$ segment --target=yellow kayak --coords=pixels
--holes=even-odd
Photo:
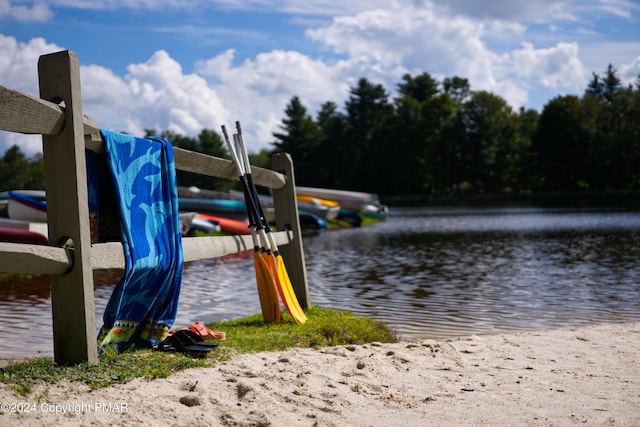
[[[298,194],[297,197],[298,202],[312,204],[318,206],[335,207],[340,206],[338,202],[331,200],[324,199],[316,197],[310,195]]]

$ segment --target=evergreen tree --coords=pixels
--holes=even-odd
[[[338,188],[348,188],[349,183],[345,178],[343,171],[348,170],[353,167],[349,155],[347,148],[348,137],[347,132],[348,126],[346,118],[343,114],[338,111],[337,104],[330,101],[324,103],[318,112],[316,121],[320,134],[320,143],[317,155],[318,165],[317,186],[321,187]]]
[[[577,96],[559,96],[547,103],[542,111],[536,132],[533,139],[534,152],[537,156],[537,171],[542,189],[548,191],[570,191],[582,188],[589,184],[589,163],[591,156],[591,147],[589,134],[585,125],[585,112]]]
[[[393,152],[393,144],[382,133],[392,117],[393,110],[384,87],[379,84],[375,85],[363,78],[359,80],[357,87],[351,88],[351,94],[346,103],[347,121],[349,125],[345,149],[347,156],[351,161],[352,167],[344,171],[349,188],[373,192],[378,192],[378,183],[392,173],[397,172],[390,169],[386,156]]]
[[[438,195],[447,192],[452,180],[455,145],[449,140],[442,139],[448,123],[453,119],[458,104],[448,95],[441,93],[438,88],[439,83],[426,72],[414,78],[406,74],[397,90],[402,96],[395,101],[396,107],[395,132],[396,162],[395,169],[398,173],[388,183],[393,186],[392,194],[433,194]]]
[[[457,102],[461,104],[468,99],[471,94],[470,86],[468,80],[468,79],[455,76],[451,78],[445,78],[443,81],[443,86],[444,92]]]
[[[398,92],[404,97],[409,97],[419,102],[423,102],[437,94],[440,90],[438,88],[439,84],[429,73],[424,73],[414,78],[410,74],[405,74],[402,78],[403,82],[398,85]]]
[[[308,113],[306,108],[302,104],[298,96],[294,96],[287,105],[285,111],[286,116],[282,121],[280,127],[283,131],[272,133],[276,140],[273,144],[275,147],[275,152],[286,152],[290,154],[294,162],[296,181],[301,185],[312,185],[315,180],[316,168],[316,161],[315,156],[318,151],[320,143],[320,135],[316,124]]]
[[[533,150],[533,138],[537,130],[540,115],[536,110],[530,109],[526,110],[522,106],[517,119],[517,137],[516,150],[514,154],[513,169],[510,174],[512,177],[511,187],[515,190],[527,190],[535,187],[539,184],[536,180],[535,174],[532,173],[535,167],[535,156]]]
[[[478,191],[494,192],[509,184],[512,178],[511,173],[513,166],[516,143],[517,122],[512,110],[505,100],[495,95],[485,91],[473,92],[468,101],[463,104],[460,113],[465,132],[465,139],[461,149],[461,160],[465,166],[465,180]]]

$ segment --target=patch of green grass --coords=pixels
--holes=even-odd
[[[135,378],[143,378],[150,379],[166,377],[173,373],[187,368],[209,366],[206,360],[191,359],[177,354],[146,351],[137,351],[124,353],[119,355],[114,353],[102,356],[98,365],[83,363],[71,366],[59,366],[50,358],[37,358],[0,369],[0,381],[13,385],[18,394],[25,396],[31,393],[33,386],[38,383],[55,384],[63,380],[86,384],[91,390],[109,386],[118,383],[125,383]]]
[[[304,313],[309,319],[304,325],[296,325],[287,313],[283,313],[283,321],[279,324],[265,324],[260,315],[210,325],[211,329],[224,331],[227,335],[227,340],[221,342],[221,347],[228,346],[241,353],[246,353],[266,351],[279,351],[294,347],[320,347],[353,344],[362,344],[370,342],[395,342],[396,338],[387,326],[371,319],[358,317],[349,312],[312,307]]]
[[[51,358],[38,358],[22,363],[14,364],[0,369],[0,382],[11,384],[18,394],[25,396],[30,394],[36,383],[55,384],[63,380],[84,384],[92,389],[96,389],[130,381],[135,378],[153,379],[166,377],[183,369],[212,366],[221,361],[231,359],[236,354],[270,351],[280,351],[295,347],[308,347],[317,348],[329,346],[375,342],[393,342],[398,341],[392,331],[385,325],[372,319],[362,318],[348,312],[313,307],[305,312],[309,320],[303,325],[298,325],[284,312],[281,324],[265,324],[261,315],[207,325],[213,330],[224,331],[227,335],[227,339],[220,342],[220,347],[203,359],[193,359],[179,353],[153,352],[149,350],[127,352],[120,354],[110,352],[102,356],[98,365],[93,365],[84,363],[72,366],[57,366]]]

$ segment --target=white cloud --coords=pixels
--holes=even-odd
[[[599,7],[602,11],[627,19],[631,19],[634,11],[638,12],[640,9],[640,5],[636,2],[629,0],[599,0]]]
[[[43,2],[34,2],[31,7],[27,6],[13,4],[12,0],[0,0],[0,20],[5,19],[13,19],[24,22],[42,22],[50,20],[53,16],[53,12],[49,9],[48,5]]]
[[[61,50],[57,45],[48,43],[43,38],[36,38],[27,43],[20,43],[14,38],[0,34],[0,85],[35,96],[39,96],[37,66],[39,56],[45,54]],[[0,153],[4,154],[5,150],[13,145],[21,146],[22,151],[30,155],[42,151],[42,138],[38,135],[25,135],[0,131]]]
[[[482,19],[483,20],[497,20],[541,22],[550,18],[556,19],[561,18],[567,19],[572,17],[570,10],[573,0],[492,0],[488,1],[468,0],[431,0],[436,4],[440,5],[450,10],[453,14]]]
[[[211,80],[222,101],[229,111],[229,121],[241,120],[250,133],[247,139],[250,149],[257,150],[273,140],[272,133],[281,122],[285,106],[294,95],[298,95],[309,110],[315,109],[322,103],[329,100],[338,101],[344,99],[348,96],[349,87],[345,80],[349,70],[349,65],[342,61],[329,64],[295,52],[278,50],[260,54],[254,60],[246,60],[237,66],[233,66],[234,52],[229,50],[215,57],[197,64],[196,70]]]
[[[625,85],[634,84],[640,79],[640,55],[639,55],[629,63],[623,64],[618,68],[620,78]]]
[[[33,95],[38,95],[38,84],[37,65],[39,56],[56,51],[63,50],[55,44],[47,43],[43,38],[37,38],[33,39],[27,43],[20,43],[13,37],[8,37],[0,34],[0,84],[10,83],[10,88],[27,92]]]
[[[520,76],[536,78],[544,86],[554,89],[568,89],[579,90],[584,88],[584,82],[589,74],[578,57],[578,47],[576,43],[559,43],[555,47],[540,49],[535,49],[531,43],[523,43],[522,49],[513,52],[513,67]]]
[[[99,119],[112,128],[119,123],[126,124],[126,129],[114,128],[136,134],[143,134],[145,129],[153,129],[160,131],[168,129],[181,134],[195,136],[204,128],[214,129],[219,121],[227,117],[227,112],[215,92],[202,77],[195,74],[184,74],[181,66],[164,51],[157,51],[147,62],[129,65],[127,75],[122,79],[110,76],[116,91],[105,97],[95,96],[96,92],[92,91],[90,104],[99,108],[101,112]],[[95,78],[95,85],[106,83],[101,75],[87,75],[87,81]],[[88,92],[92,88],[87,86]]]
[[[370,11],[352,16],[335,18],[332,24],[323,28],[307,31],[310,37],[336,52],[369,65],[369,69],[381,68],[379,75],[385,77],[387,87],[392,90],[404,73],[418,73],[427,72],[439,79],[456,75],[470,79],[472,89],[493,91],[517,107],[527,102],[526,87],[511,79],[518,78],[508,54],[500,55],[490,50],[485,41],[486,38],[501,39],[513,34],[521,34],[524,30],[518,25],[484,24],[461,16],[450,16],[430,5],[414,8],[396,7],[385,10]],[[376,74],[369,72],[372,77]]]
[[[232,65],[235,54],[235,49],[229,49],[224,52],[210,59],[198,61],[195,65],[196,71],[205,76],[210,77],[214,77],[222,79],[226,76]]]
[[[609,63],[613,64],[615,68],[622,69],[627,64],[633,63],[640,54],[640,38],[636,41],[628,42],[601,42],[588,45],[581,48],[581,54],[587,67],[590,72],[600,73],[605,71]]]
[[[35,153],[42,152],[42,136],[38,135],[26,135],[9,132],[0,131],[0,156],[4,154],[6,150],[14,145],[20,146],[20,150],[28,156],[34,155]]]
[[[163,130],[168,129],[187,135],[195,136],[204,128],[214,128],[229,115],[213,89],[209,87],[205,79],[194,74],[184,74],[180,65],[163,51],[158,51],[145,63],[130,65],[124,78],[115,75],[111,70],[95,65],[80,66],[84,113],[93,116],[101,127],[142,135],[145,129]],[[62,50],[57,46],[44,43],[43,39],[35,39],[26,44],[17,43],[13,38],[0,36],[0,66],[1,84],[9,88],[38,96],[37,68],[38,58],[41,54]],[[33,137],[3,132],[0,137],[0,152],[4,152],[10,145],[19,144],[27,154],[31,154],[42,149]]]

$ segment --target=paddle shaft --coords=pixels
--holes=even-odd
[[[263,240],[263,246],[265,250],[269,250],[266,246],[265,224],[262,220],[263,212],[257,196],[254,197],[248,179],[243,159],[240,158],[236,149],[232,144],[227,132],[226,128],[223,124],[222,131],[234,163],[239,173],[239,179],[242,186],[249,219],[249,223],[252,231],[259,235],[261,240]],[[259,251],[257,238],[254,235],[254,249]],[[236,135],[234,135],[234,140],[236,139]]]

